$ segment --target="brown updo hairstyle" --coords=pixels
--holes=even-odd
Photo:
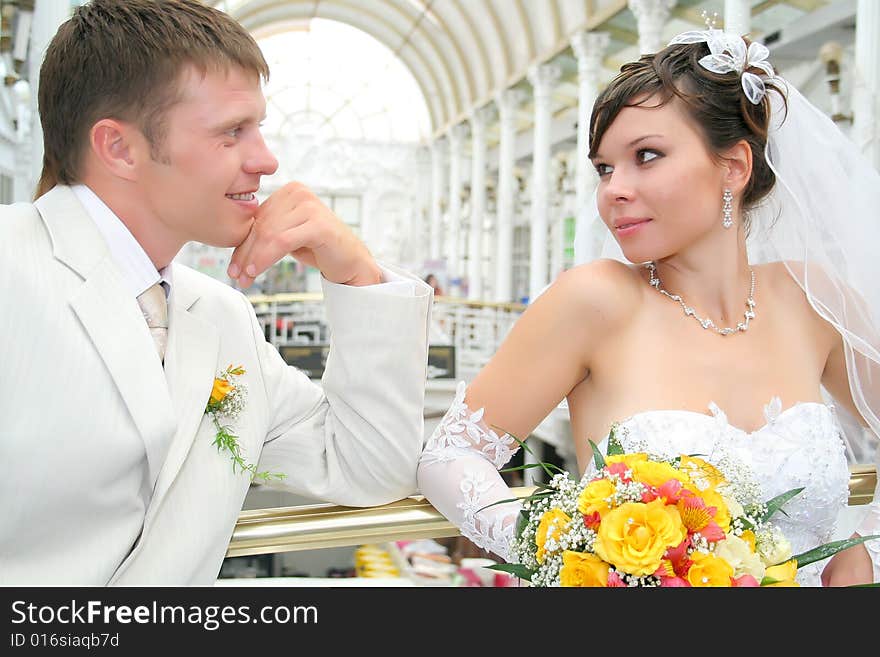
[[[748,71],[762,76],[768,91],[758,105],[752,104],[743,91],[740,74],[736,71],[723,74],[714,73],[699,64],[699,60],[710,53],[706,42],[671,45],[655,54],[644,55],[637,61],[622,65],[620,72],[597,98],[590,119],[589,154],[593,158],[606,131],[623,108],[643,105],[650,99],[661,106],[677,97],[702,134],[711,156],[720,162],[723,152],[741,140],[749,144],[752,154],[752,174],[742,194],[743,223],[747,234],[749,229],[747,211],[755,207],[772,189],[775,183],[775,175],[765,160],[764,153],[768,133],[771,92],[779,93],[785,103],[785,96],[777,81],[768,79],[761,69],[752,68]],[[751,41],[744,39],[747,48]]]

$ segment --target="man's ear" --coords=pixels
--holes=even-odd
[[[748,183],[752,173],[752,150],[748,143],[744,140],[740,140],[723,154],[725,166],[727,170],[725,178],[725,187],[729,189],[737,196],[741,193]]]
[[[149,144],[141,132],[132,124],[114,119],[106,118],[100,120],[93,125],[89,135],[90,141],[89,146],[96,163],[108,173],[123,179],[132,181],[137,179],[138,165],[144,157],[149,157]]]

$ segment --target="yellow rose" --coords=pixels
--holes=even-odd
[[[689,483],[689,479],[687,475],[666,462],[646,461],[637,462],[632,465],[633,475],[634,480],[648,485],[658,487],[665,483],[671,479],[675,479],[685,483]]]
[[[668,547],[680,545],[687,533],[676,507],[665,505],[661,498],[648,503],[626,503],[608,512],[600,524],[594,548],[600,558],[627,573],[640,576],[652,574],[659,566]]]
[[[592,481],[585,487],[578,497],[577,508],[580,513],[586,515],[597,511],[603,517],[611,508],[607,501],[617,491],[615,486],[610,480],[602,478]]]
[[[700,458],[686,455],[680,456],[680,469],[688,473],[690,479],[696,483],[700,483],[706,486],[716,487],[720,484],[726,481],[724,477],[720,471],[712,465]]]
[[[606,587],[609,569],[609,565],[593,554],[568,551],[563,552],[563,564],[560,574],[560,582],[562,587]]]
[[[762,560],[754,551],[748,541],[735,535],[729,534],[726,539],[718,542],[715,549],[715,555],[727,561],[733,568],[735,578],[745,574],[751,575],[760,583],[765,571],[765,566]]]
[[[764,585],[765,586],[788,587],[798,587],[799,585],[795,580],[797,569],[797,562],[793,558],[783,563],[767,567],[763,576],[777,581],[773,583]]]
[[[222,402],[228,394],[233,388],[232,384],[227,380],[220,378],[215,378],[210,398],[211,401],[218,404]]]
[[[731,587],[731,578],[734,574],[734,570],[726,560],[711,553],[695,552],[690,555],[693,563],[687,575],[688,582],[694,587]]]
[[[545,512],[542,516],[536,531],[536,545],[537,547],[536,558],[539,563],[543,562],[546,552],[544,547],[548,538],[552,538],[557,541],[560,536],[566,532],[571,521],[570,517],[556,507]]]
[[[646,453],[629,453],[625,454],[621,454],[608,456],[604,457],[607,465],[623,462],[627,467],[631,469],[635,463],[646,461],[648,457]]]

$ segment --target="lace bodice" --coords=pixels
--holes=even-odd
[[[774,398],[764,409],[766,423],[755,431],[748,432],[729,423],[722,409],[710,403],[710,414],[679,410],[655,410],[638,413],[620,422],[619,438],[625,451],[647,451],[658,455],[693,454],[712,460],[726,453],[749,466],[766,500],[794,488],[804,487],[803,491],[784,506],[787,515],[778,512],[773,519],[791,541],[794,554],[836,539],[837,519],[848,500],[849,471],[839,424],[832,407],[819,402],[800,402],[782,411],[780,399]],[[482,425],[482,410],[473,413],[464,403],[465,389],[463,382],[449,411],[425,447],[419,470],[421,491],[475,543],[507,559],[509,541],[513,534],[518,503],[483,507],[513,497],[496,470],[510,458],[518,444],[508,436],[499,437]],[[820,586],[820,576],[826,560],[799,569],[798,578],[800,585]],[[880,540],[866,544],[875,562],[875,579],[880,561]],[[608,438],[598,446],[604,452]]]

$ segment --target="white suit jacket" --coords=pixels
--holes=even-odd
[[[32,204],[0,205],[0,465],[0,584],[83,584],[154,585],[213,584],[250,483],[248,475],[234,472],[229,456],[212,446],[216,430],[205,411],[215,376],[231,364],[246,368],[247,406],[232,426],[248,462],[287,475],[282,487],[303,495],[344,505],[365,506],[385,503],[416,493],[416,464],[421,447],[431,289],[414,277],[417,293],[408,297],[325,283],[325,302],[332,344],[321,387],[287,364],[264,338],[249,300],[231,287],[180,265],[173,264],[168,347],[163,371],[142,315],[96,227],[68,187],[58,186]]]

